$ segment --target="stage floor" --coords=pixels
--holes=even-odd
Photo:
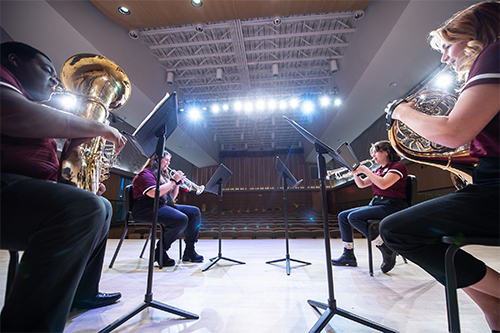
[[[119,326],[114,332],[160,332],[169,333],[206,332],[245,333],[308,332],[319,319],[319,315],[308,305],[307,299],[327,303],[328,289],[324,243],[324,239],[290,239],[290,258],[313,263],[307,266],[292,261],[291,275],[286,275],[285,262],[266,265],[266,261],[285,258],[286,250],[284,239],[241,240],[223,239],[222,244],[222,256],[246,263],[236,264],[222,259],[206,272],[201,272],[209,263],[208,259],[218,255],[218,240],[201,239],[197,245],[197,252],[205,257],[205,262],[197,264],[179,262],[176,266],[160,270],[155,266],[153,280],[153,300],[199,315],[199,320],[188,320],[164,311],[148,308]],[[404,333],[420,333],[447,332],[447,324],[444,288],[413,263],[405,264],[399,256],[396,266],[388,275],[380,272],[381,254],[374,248],[375,276],[369,277],[366,239],[355,239],[355,250],[359,267],[333,267],[335,299],[339,308]],[[114,267],[110,270],[108,266],[119,240],[111,239],[108,244],[101,284],[101,292],[120,292],[124,295],[118,304],[85,312],[71,312],[64,332],[97,332],[116,320],[130,313],[143,303],[147,284],[147,269],[148,259],[139,259],[144,240],[125,240]],[[463,292],[459,290],[460,312],[462,332],[486,333],[490,332],[481,311]],[[335,314],[322,332],[374,332],[375,330]],[[493,268],[500,271],[500,248],[468,246],[468,251],[487,262]],[[0,289],[2,306],[9,255],[7,251],[0,251]],[[341,239],[331,239],[332,258],[338,257],[342,251]],[[179,248],[177,240],[169,251],[170,257],[179,260]]]

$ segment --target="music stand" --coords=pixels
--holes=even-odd
[[[222,256],[222,224],[221,220],[222,212],[222,203],[223,187],[229,179],[231,177],[232,173],[227,167],[222,164],[220,165],[207,184],[206,183],[205,192],[213,193],[219,196],[219,243],[218,252],[218,256],[210,259],[211,263],[209,263],[206,267],[202,269],[203,272],[209,269],[216,264],[219,260],[223,259],[229,261],[240,264],[244,264],[246,263],[236,260],[227,258]]]
[[[138,127],[133,136],[127,135],[127,137],[132,138],[134,147],[140,147],[139,152],[146,157],[151,157],[155,152],[159,159],[159,166],[161,166],[165,142],[177,125],[177,104],[176,93],[169,96],[168,93],[153,110],[142,124]],[[148,269],[147,286],[144,302],[131,312],[112,323],[98,333],[105,333],[110,332],[146,308],[151,307],[181,316],[187,319],[199,319],[198,315],[158,302],[153,300],[152,288],[153,276],[154,262],[155,242],[151,240]],[[158,167],[157,178],[155,193],[152,225],[152,232],[156,232],[157,228],[159,201],[159,190],[161,171],[161,167]],[[152,146],[151,143],[156,138],[156,147]]]
[[[311,265],[311,263],[290,258],[289,251],[289,237],[288,232],[287,209],[287,202],[286,193],[288,185],[292,189],[298,186],[303,180],[297,181],[290,171],[286,168],[285,164],[280,160],[279,156],[276,156],[276,169],[282,177],[283,183],[283,194],[284,206],[285,228],[286,254],[285,258],[266,262],[266,264],[270,264],[283,261],[286,261],[286,274],[290,276],[290,261],[301,263],[305,265]]]
[[[308,304],[312,306],[321,316],[309,332],[319,333],[325,327],[335,314],[339,315],[346,318],[377,330],[384,332],[398,333],[397,331],[341,309],[337,307],[334,295],[333,273],[331,259],[330,236],[328,220],[326,188],[325,184],[326,172],[326,162],[323,154],[327,154],[352,171],[350,166],[337,152],[322,142],[294,121],[285,116],[285,120],[289,122],[293,127],[309,141],[313,144],[317,153],[317,161],[321,192],[322,212],[323,218],[326,261],[329,297],[327,304],[311,300],[308,300]],[[325,310],[322,315],[318,308]]]

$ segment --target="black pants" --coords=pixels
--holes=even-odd
[[[176,208],[166,205],[159,207],[158,213],[158,223],[164,225],[164,232],[163,236],[164,242],[163,247],[164,251],[168,250],[173,242],[184,232],[186,244],[192,244],[197,243],[201,221],[201,213],[198,207],[186,205],[176,205]],[[132,216],[138,221],[152,221],[154,199],[150,198],[145,198],[135,202],[132,209]]]
[[[15,279],[1,314],[1,332],[63,332],[72,301],[76,301],[96,296],[98,290],[112,210],[111,204],[105,199],[73,186],[16,175],[2,173],[1,178],[1,244],[3,249],[15,248],[24,250]]]
[[[447,235],[462,235],[470,237],[500,237],[499,229],[499,166],[498,159],[481,159],[474,172],[474,184],[468,185],[463,189],[442,197],[427,201],[386,217],[380,224],[380,234],[384,241],[391,249],[419,265],[441,283],[445,283],[444,257],[448,245],[441,242],[441,237]],[[472,285],[480,281],[486,273],[486,267],[484,263],[463,250],[456,252],[455,261],[457,276],[457,287],[462,288]]]

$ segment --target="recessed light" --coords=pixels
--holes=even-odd
[[[130,15],[131,13],[131,11],[126,7],[122,6],[118,8],[118,10],[121,14],[126,15]]]
[[[202,0],[191,0],[191,4],[195,7],[201,7],[203,3],[202,4]]]

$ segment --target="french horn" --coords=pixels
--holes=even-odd
[[[407,159],[416,163],[437,167],[450,172],[453,184],[458,189],[465,187],[468,184],[472,183],[472,173],[478,160],[469,155],[469,144],[464,145],[457,148],[452,148],[441,145],[426,139],[415,132],[409,127],[401,121],[392,119],[392,113],[397,106],[404,102],[409,102],[416,98],[417,102],[414,109],[422,113],[437,116],[447,116],[453,109],[457,100],[457,96],[444,90],[438,89],[431,89],[430,86],[437,78],[448,70],[451,66],[446,66],[440,71],[420,89],[416,92],[411,94],[406,98],[395,101],[388,110],[387,117],[386,128],[388,132],[389,141],[398,154]]]
[[[125,105],[131,95],[131,85],[127,76],[121,68],[109,59],[99,55],[86,53],[72,56],[64,63],[60,71],[61,83],[67,93],[76,97],[79,106],[74,114],[78,116],[109,124],[108,119],[109,113]],[[59,175],[59,182],[68,183],[97,194],[100,183],[109,177],[109,170],[116,160],[115,146],[101,137],[95,137],[84,141],[72,139],[67,142],[62,151]]]

